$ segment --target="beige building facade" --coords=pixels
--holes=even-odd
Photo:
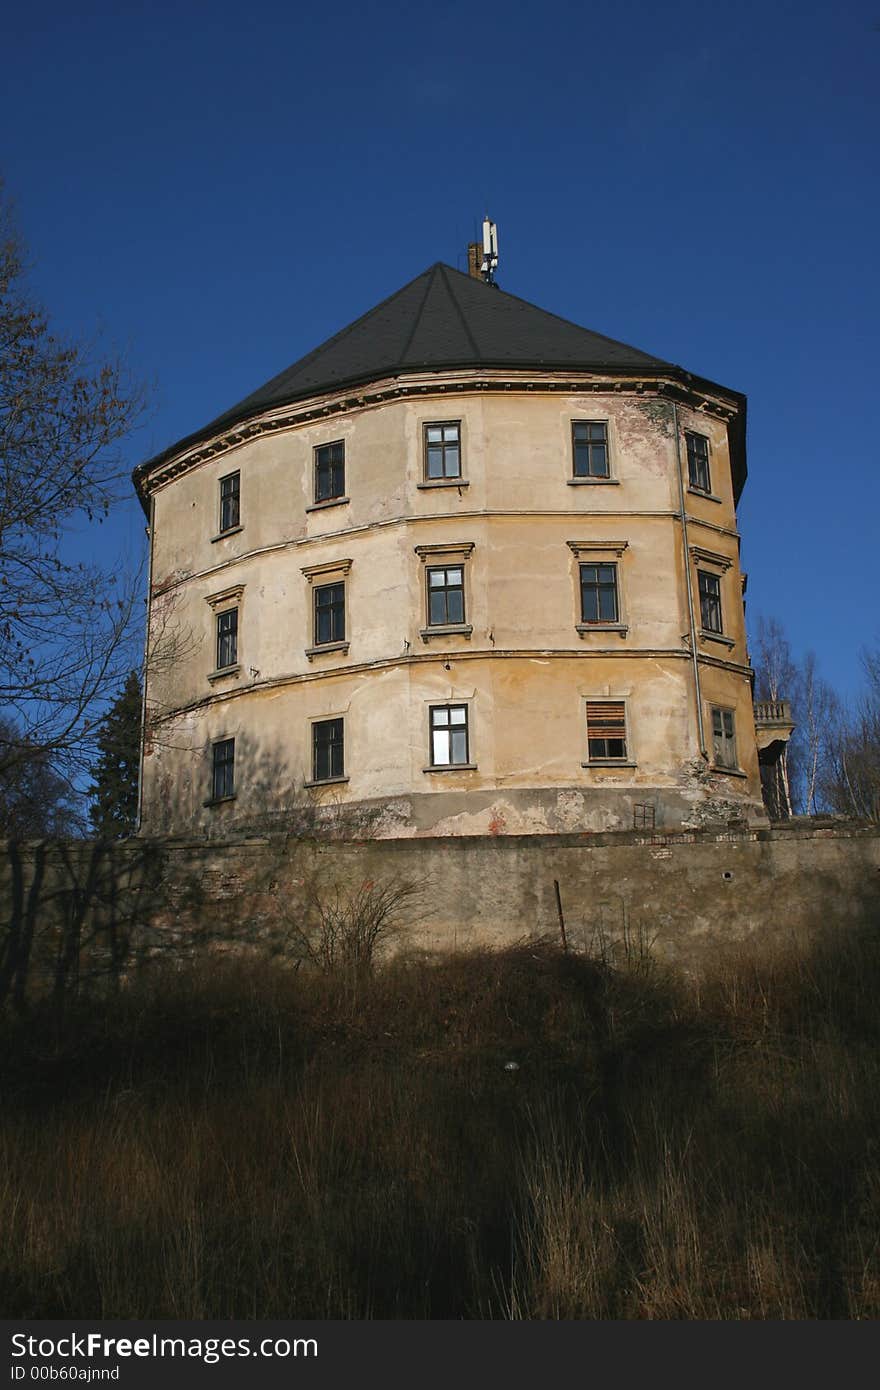
[[[384,836],[589,832],[763,819],[735,508],[745,477],[743,396],[566,322],[445,266],[436,266],[218,421],[138,469],[135,481],[149,518],[151,561],[141,825],[144,832],[225,835],[310,814],[337,818],[364,834]]]

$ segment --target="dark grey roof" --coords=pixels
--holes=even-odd
[[[660,359],[580,327],[439,262],[253,393],[227,414],[231,419],[366,379],[412,371],[469,366],[550,367],[568,368],[613,367],[655,370],[669,365]]]
[[[136,470],[136,479],[178,451],[265,410],[350,385],[413,371],[474,366],[655,372],[661,370],[687,375],[670,363],[572,323],[439,262],[198,431],[181,440]]]

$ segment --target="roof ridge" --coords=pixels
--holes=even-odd
[[[472,332],[462,309],[454,293],[453,288],[446,274],[447,267],[442,263],[438,263],[446,285],[450,300],[454,306],[464,330],[466,336],[469,341],[478,360],[482,361],[482,354],[479,346]],[[468,275],[468,279],[473,278]]]
[[[287,375],[293,367],[302,368],[306,366],[329,348],[343,340],[357,328],[391,303],[424,276],[428,276],[438,263],[421,272],[354,320],[323,341],[303,357],[294,360],[261,387],[258,387],[243,400],[249,400],[251,395],[270,387],[274,382]]]
[[[591,336],[618,347],[623,347],[643,357],[651,357],[655,363],[670,366],[676,365],[621,340],[613,338],[555,313],[504,289],[496,284],[485,287],[494,289],[517,303],[540,313],[582,333],[588,332]],[[445,271],[451,271],[456,275],[472,284],[485,284],[482,280],[478,281],[464,272],[446,263],[439,263]]]
[[[427,277],[425,290],[415,316],[409,333],[400,355],[400,362],[404,363],[421,319],[427,299],[438,269],[441,263],[436,262],[423,274]]]

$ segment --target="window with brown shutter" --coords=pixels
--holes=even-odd
[[[586,705],[588,748],[589,761],[621,761],[627,758],[625,704],[621,701],[611,701],[590,702]]]

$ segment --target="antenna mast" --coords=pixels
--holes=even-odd
[[[498,263],[498,245],[496,224],[490,220],[487,214],[483,222],[483,253],[480,271],[481,278],[488,284],[495,284],[494,276]]]

